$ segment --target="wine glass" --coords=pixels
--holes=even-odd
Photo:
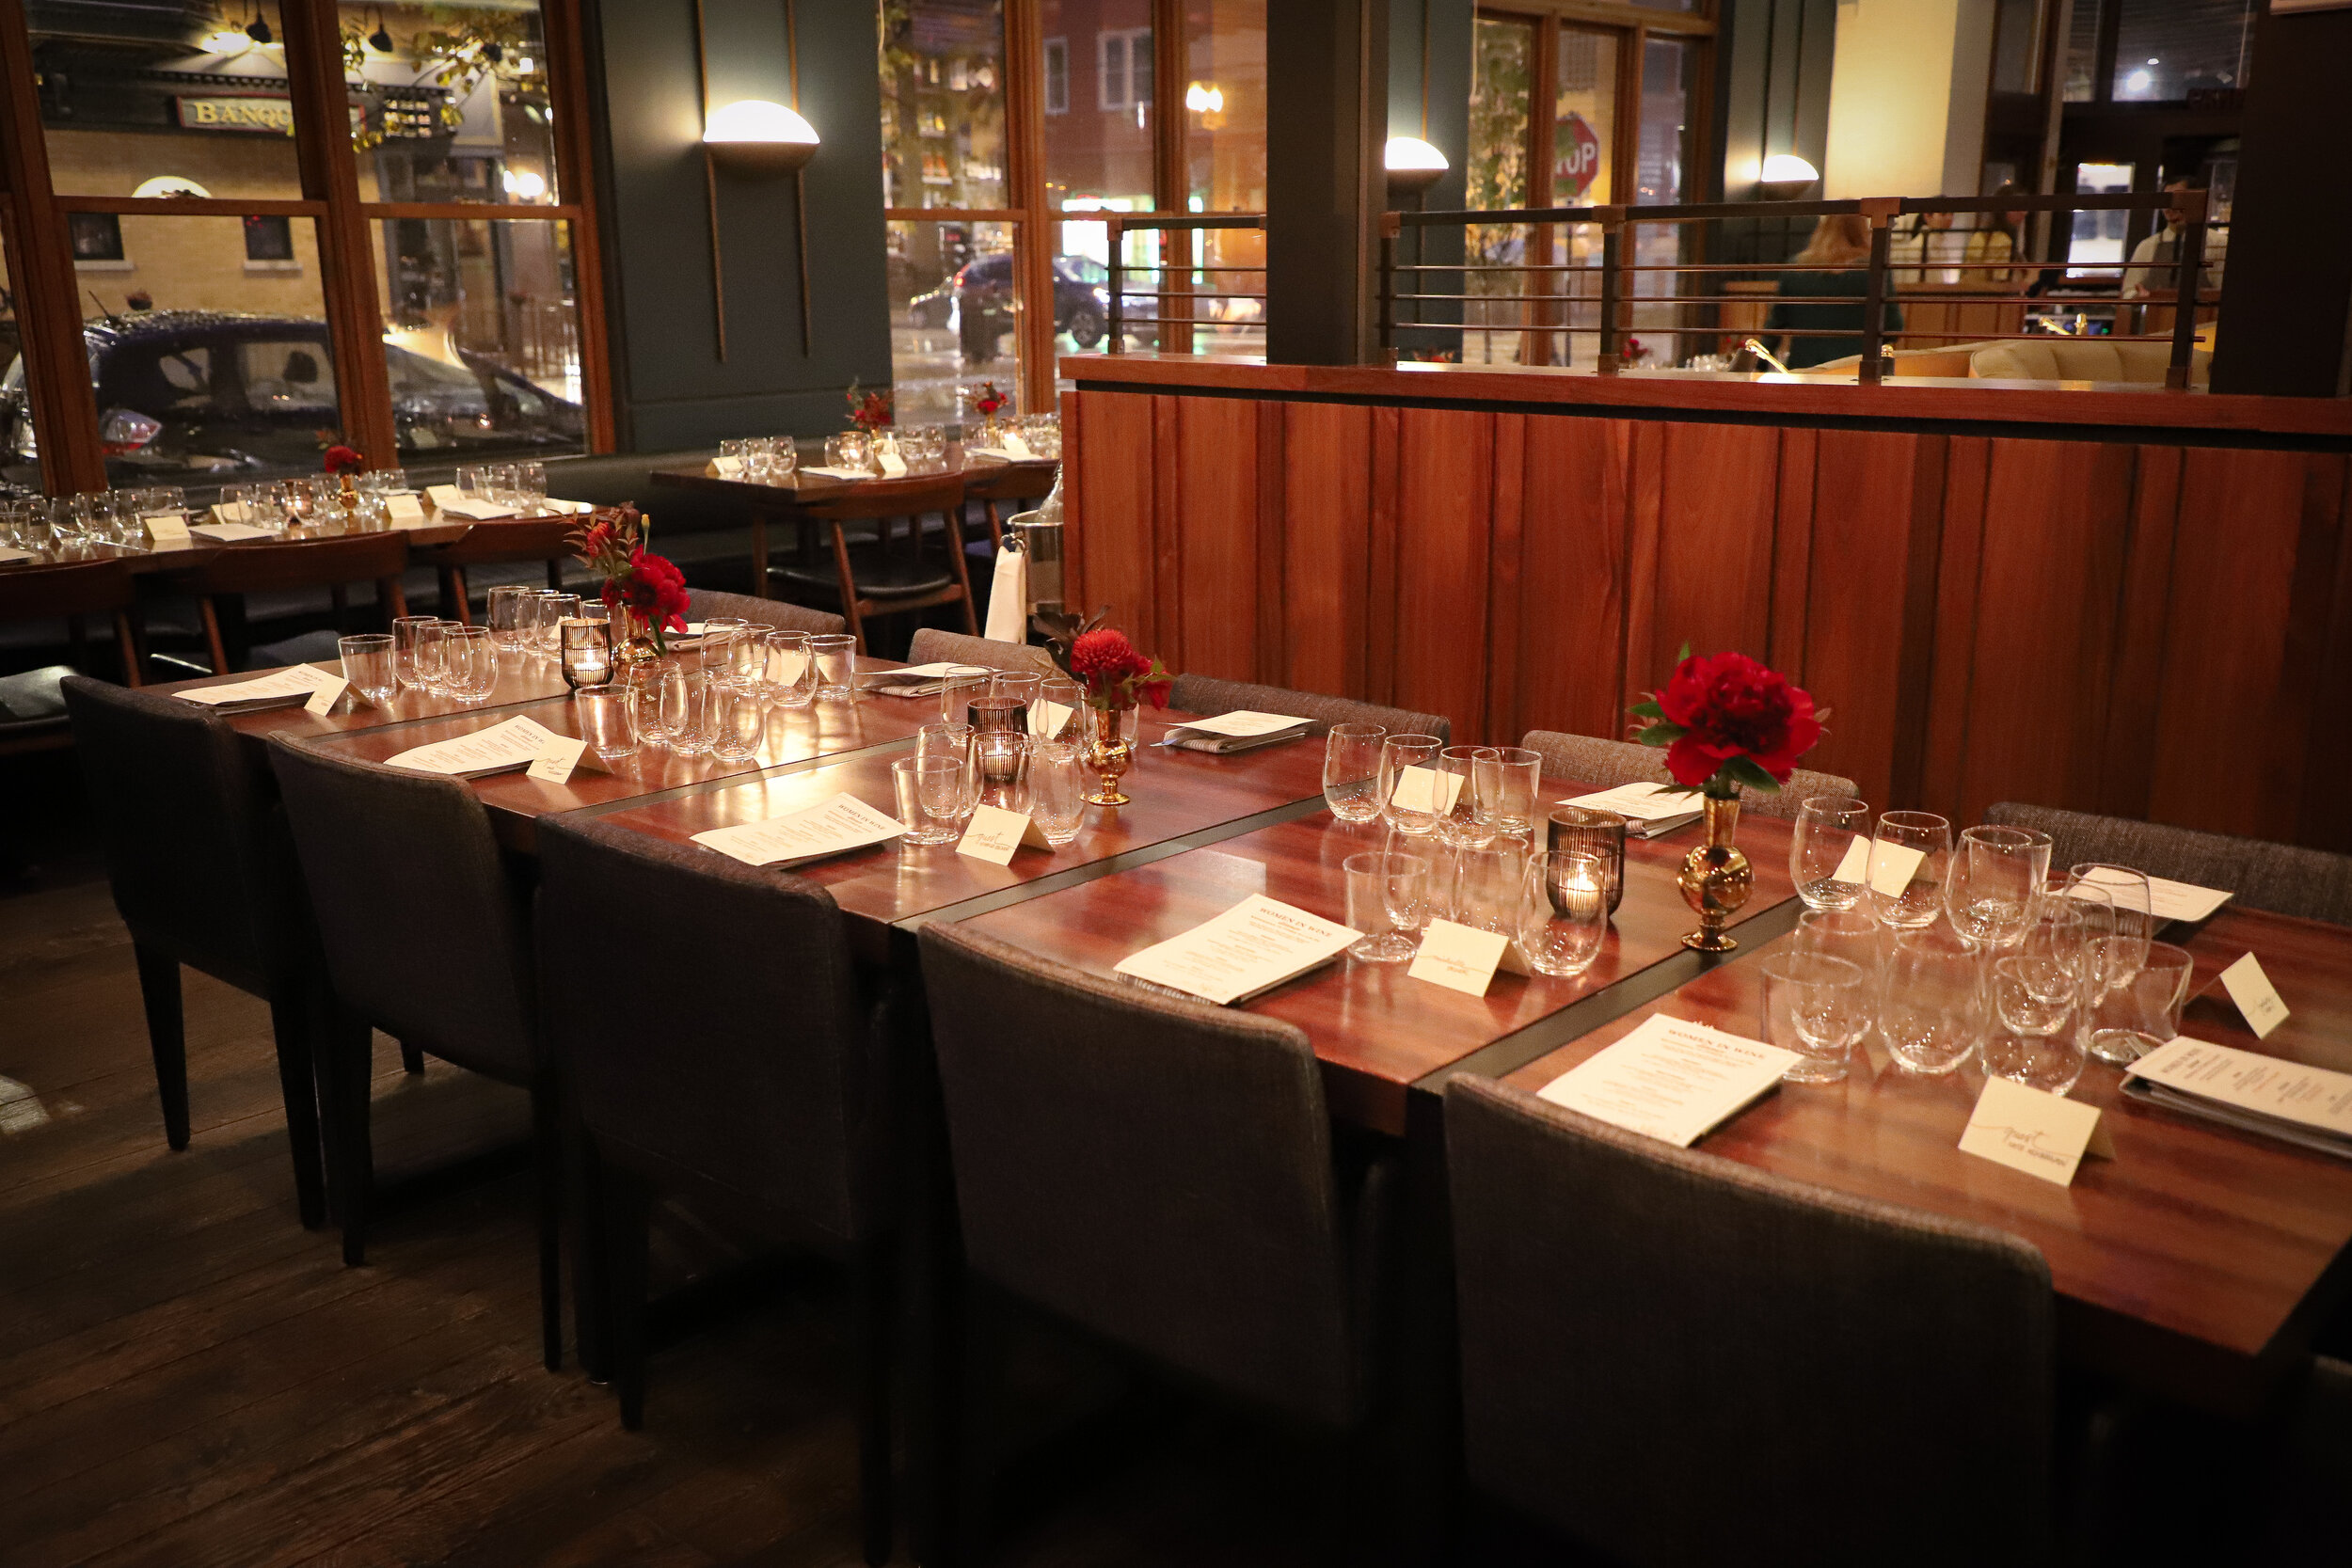
[[[1375,724],[1334,724],[1327,733],[1322,784],[1327,804],[1337,820],[1352,823],[1369,822],[1380,815],[1377,786],[1385,728]]]
[[[1447,845],[1457,849],[1483,849],[1495,836],[1491,815],[1485,807],[1478,770],[1481,761],[1490,764],[1499,760],[1500,752],[1492,747],[1453,746],[1441,749],[1436,766],[1443,793],[1448,797],[1438,816],[1438,835]]]
[[[1348,856],[1342,863],[1346,879],[1346,924],[1363,935],[1346,950],[1351,958],[1369,963],[1399,963],[1412,957],[1418,948],[1417,933],[1427,924],[1431,861],[1421,855],[1380,852]]]
[[[1435,832],[1439,816],[1450,800],[1443,799],[1444,784],[1435,766],[1444,742],[1430,735],[1391,735],[1383,738],[1379,770],[1380,813],[1392,830],[1412,838],[1425,837]]]
[[[1521,925],[1520,906],[1526,891],[1526,867],[1530,854],[1515,841],[1509,840],[1495,847],[1464,847],[1454,850],[1452,879],[1451,916],[1457,924],[1516,939]]]
[[[1798,1056],[1782,1075],[1786,1082],[1820,1084],[1842,1081],[1849,1072],[1851,1047],[1866,1034],[1870,1022],[1867,972],[1854,962],[1824,953],[1795,948],[1768,955],[1763,965],[1763,1031],[1765,1041]]]
[[[2097,944],[2090,980],[2094,998],[2130,985],[2145,962],[2154,927],[2149,880],[2143,872],[2107,863],[2078,863],[2068,869],[2066,890],[2069,896],[2100,894],[2112,908],[2112,931]],[[2094,1022],[2089,1031],[2089,1053],[2109,1065],[2125,1065],[2137,1058],[2143,1046],[2138,1037],[2129,1029],[2103,1028]]]
[[[1857,798],[1818,795],[1805,800],[1800,806],[1790,847],[1790,877],[1802,900],[1810,911],[1852,909],[1864,898],[1870,850],[1868,806]]]
[[[1927,812],[1898,811],[1882,814],[1873,836],[1867,892],[1873,909],[1883,925],[1899,930],[1921,929],[1933,925],[1943,911],[1945,883],[1948,874],[1951,840],[1949,820]]]
[[[2014,827],[1987,825],[1965,830],[1950,864],[1946,889],[1946,910],[1955,928],[1978,945],[1995,949],[2008,947],[2025,933],[2047,879],[2052,842],[2047,833]]]
[[[1960,933],[1932,912],[1927,925],[1897,928],[1885,966],[1878,1026],[1895,1063],[1901,1070],[1920,1076],[1944,1076],[1957,1069],[1979,1045],[1986,1032],[1987,1002],[1978,954]]]

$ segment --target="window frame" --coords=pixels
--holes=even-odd
[[[94,389],[89,383],[69,230],[72,214],[301,218],[315,223],[326,327],[334,354],[342,440],[387,467],[400,461],[377,300],[378,268],[373,224],[401,218],[562,222],[568,225],[580,348],[583,445],[590,453],[612,450],[613,431],[580,0],[539,0],[564,202],[554,204],[491,202],[404,203],[361,200],[350,135],[338,0],[278,0],[302,196],[293,199],[58,196],[52,185],[24,0],[0,0],[0,188],[8,194],[9,257],[31,409],[41,441],[43,487],[53,495],[107,488]]]
[[[1042,88],[1044,101],[1043,113],[1048,116],[1066,115],[1070,110],[1069,46],[1067,37],[1056,37],[1043,40]]]

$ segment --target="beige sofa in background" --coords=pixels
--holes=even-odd
[[[2044,337],[1956,344],[1938,348],[1896,352],[1889,366],[1892,376],[2090,382],[2163,385],[2172,348],[2169,339],[2077,338],[2051,335]],[[1847,356],[1797,373],[1809,376],[1851,375],[1858,366],[1858,356]],[[2191,387],[2206,387],[2211,354],[2200,348],[2191,355]]]

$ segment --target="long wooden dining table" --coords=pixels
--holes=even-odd
[[[2052,1265],[2067,1361],[2186,1402],[2229,1413],[2255,1409],[2295,1365],[2352,1279],[2352,1164],[2212,1127],[2120,1099],[2118,1070],[2093,1063],[2073,1096],[2103,1110],[2118,1158],[2088,1161],[2068,1189],[1958,1152],[1957,1141],[1983,1081],[1974,1067],[1938,1080],[1902,1073],[1872,1044],[1840,1085],[1785,1085],[1701,1141],[1699,1148],[1812,1182],[2006,1229],[2037,1244]],[[1254,892],[1343,921],[1346,856],[1382,844],[1384,830],[1338,822],[1321,798],[1321,748],[1309,740],[1218,757],[1152,746],[1182,715],[1147,711],[1124,808],[1093,808],[1073,844],[994,865],[942,846],[881,845],[797,868],[836,898],[864,962],[911,965],[913,932],[929,920],[961,920],[1051,960],[1107,977],[1125,955],[1189,928]],[[1596,964],[1578,978],[1498,974],[1483,998],[1412,978],[1405,968],[1341,958],[1242,1006],[1304,1029],[1321,1062],[1334,1117],[1403,1142],[1420,1233],[1442,1237],[1442,1087],[1466,1071],[1537,1089],[1660,1009],[1756,1036],[1758,955],[1788,936],[1800,911],[1787,874],[1788,824],[1750,813],[1739,829],[1757,882],[1732,928],[1741,946],[1724,957],[1696,954],[1678,942],[1694,922],[1673,879],[1696,829],[1629,843],[1625,896]],[[473,783],[503,844],[529,854],[540,816],[580,811],[671,842],[847,793],[895,815],[889,766],[940,713],[937,700],[868,694],[773,713],[756,756],[737,761],[645,750],[605,769],[591,757],[561,786],[505,773]],[[2258,952],[2293,1012],[2258,1050],[2352,1070],[2352,931],[2228,907],[2186,936],[2201,988],[2240,953]],[[405,692],[380,709],[311,716],[294,708],[230,717],[248,736],[286,730],[371,762],[526,713],[553,731],[576,734],[570,704],[546,661],[516,661],[482,705]],[[2243,1027],[2202,1000],[2190,1005],[2187,1032],[2251,1046]],[[1546,804],[1582,791],[1574,781],[1546,779]]]

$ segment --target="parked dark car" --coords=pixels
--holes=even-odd
[[[930,329],[958,328],[964,359],[977,363],[994,359],[998,341],[1013,329],[1011,256],[996,254],[967,263],[938,288],[909,302],[914,325]],[[1055,327],[1057,334],[1067,334],[1080,349],[1092,349],[1104,339],[1108,316],[1107,268],[1083,256],[1054,259]]]
[[[93,320],[84,325],[110,483],[134,485],[170,476],[207,476],[228,483],[248,474],[315,471],[326,438],[341,422],[329,332],[320,321],[215,311],[159,311]],[[476,355],[459,350],[460,366],[385,344],[399,447],[404,461],[464,461],[475,452],[536,448],[577,450],[585,432],[580,407]],[[35,456],[20,356],[0,379],[0,460],[13,475]]]

